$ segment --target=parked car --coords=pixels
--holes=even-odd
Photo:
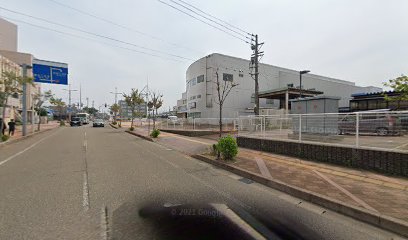
[[[359,133],[366,134],[376,134],[381,136],[390,135],[397,135],[401,134],[402,127],[399,118],[391,113],[365,113],[360,115],[359,124]],[[356,114],[351,114],[343,117],[338,123],[338,134],[356,134]]]
[[[93,122],[93,127],[104,127],[104,120],[102,119],[95,119]]]
[[[82,124],[81,118],[77,117],[71,117],[70,126],[81,126]]]

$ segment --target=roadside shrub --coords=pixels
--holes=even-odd
[[[232,136],[228,135],[228,136],[220,138],[218,142],[217,147],[218,150],[221,154],[224,160],[232,160],[238,153],[238,146],[236,140]]]
[[[211,147],[210,154],[213,156],[217,156],[219,155],[218,144],[213,144]]]
[[[2,135],[1,139],[3,143],[4,142],[6,141],[11,137],[7,135]]]
[[[112,124],[115,125],[118,123],[115,121],[113,121]]]
[[[159,136],[160,132],[160,130],[159,129],[155,129],[151,132],[150,136],[154,138],[157,138]]]
[[[130,127],[129,129],[130,131],[134,131],[134,127]]]
[[[60,126],[65,126],[65,121],[60,121]]]

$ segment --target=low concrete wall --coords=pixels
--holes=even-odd
[[[341,146],[322,145],[307,143],[288,142],[275,140],[244,137],[241,136],[237,138],[238,146],[251,149],[291,156],[313,161],[329,163],[354,168],[359,168],[378,172],[388,174],[408,177],[408,153],[393,152],[358,148],[345,147]]]

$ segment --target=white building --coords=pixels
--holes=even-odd
[[[228,96],[224,104],[223,113],[223,117],[230,118],[253,113],[254,103],[254,80],[249,72],[250,62],[249,60],[214,53],[198,60],[190,65],[186,72],[186,90],[182,95],[182,99],[177,101],[178,117],[215,118],[219,116],[218,106],[215,101],[217,97],[217,93],[215,81],[217,68],[220,79],[224,79],[231,80],[238,85],[231,92]],[[259,64],[259,91],[263,94],[265,98],[260,98],[260,108],[269,109],[291,108],[285,100],[299,96],[299,71],[288,69],[266,64]],[[321,76],[309,73],[302,75],[302,90],[303,96],[321,94],[340,97],[339,106],[343,108],[349,106],[349,101],[353,93],[365,93],[382,91],[382,89],[377,87],[363,87],[357,86],[352,82]],[[278,99],[269,99],[272,93],[280,93],[281,95],[276,95]],[[284,97],[289,97],[281,99],[282,93]]]

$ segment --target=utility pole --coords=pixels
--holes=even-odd
[[[22,89],[23,87],[22,105],[22,135],[25,136],[26,136],[27,132],[27,84],[25,83],[23,83]],[[27,69],[32,68],[32,67],[25,64],[24,64],[21,66],[23,71],[23,78],[26,78],[27,76]]]
[[[259,102],[259,57],[263,57],[263,52],[260,51],[260,49],[264,43],[259,43],[258,40],[258,35],[253,35],[253,33],[252,37],[256,38],[251,40],[255,42],[251,44],[251,48],[254,52],[251,56],[251,63],[252,67],[249,68],[253,68],[255,72],[250,75],[254,76],[255,83],[255,104],[254,111],[255,115],[259,115],[259,107],[260,109]]]
[[[80,83],[80,88],[79,92],[80,94],[79,105],[79,109],[82,109],[82,90],[81,85]]]
[[[115,87],[115,92],[110,92],[110,93],[115,95],[115,105],[117,105],[117,96],[118,94],[122,94],[123,93],[118,93],[117,91],[117,87]],[[117,119],[117,113],[115,112],[114,120],[116,121]]]
[[[86,105],[88,109],[89,107],[89,98],[87,96],[86,101],[87,102]]]
[[[72,108],[71,103],[71,92],[77,91],[79,90],[75,90],[71,89],[71,84],[69,84],[68,87],[68,89],[63,89],[64,91],[68,91],[69,95],[69,101],[68,105],[69,115],[69,120],[71,120],[71,110],[72,112],[71,106]]]
[[[92,108],[94,108],[94,99],[92,102]]]

